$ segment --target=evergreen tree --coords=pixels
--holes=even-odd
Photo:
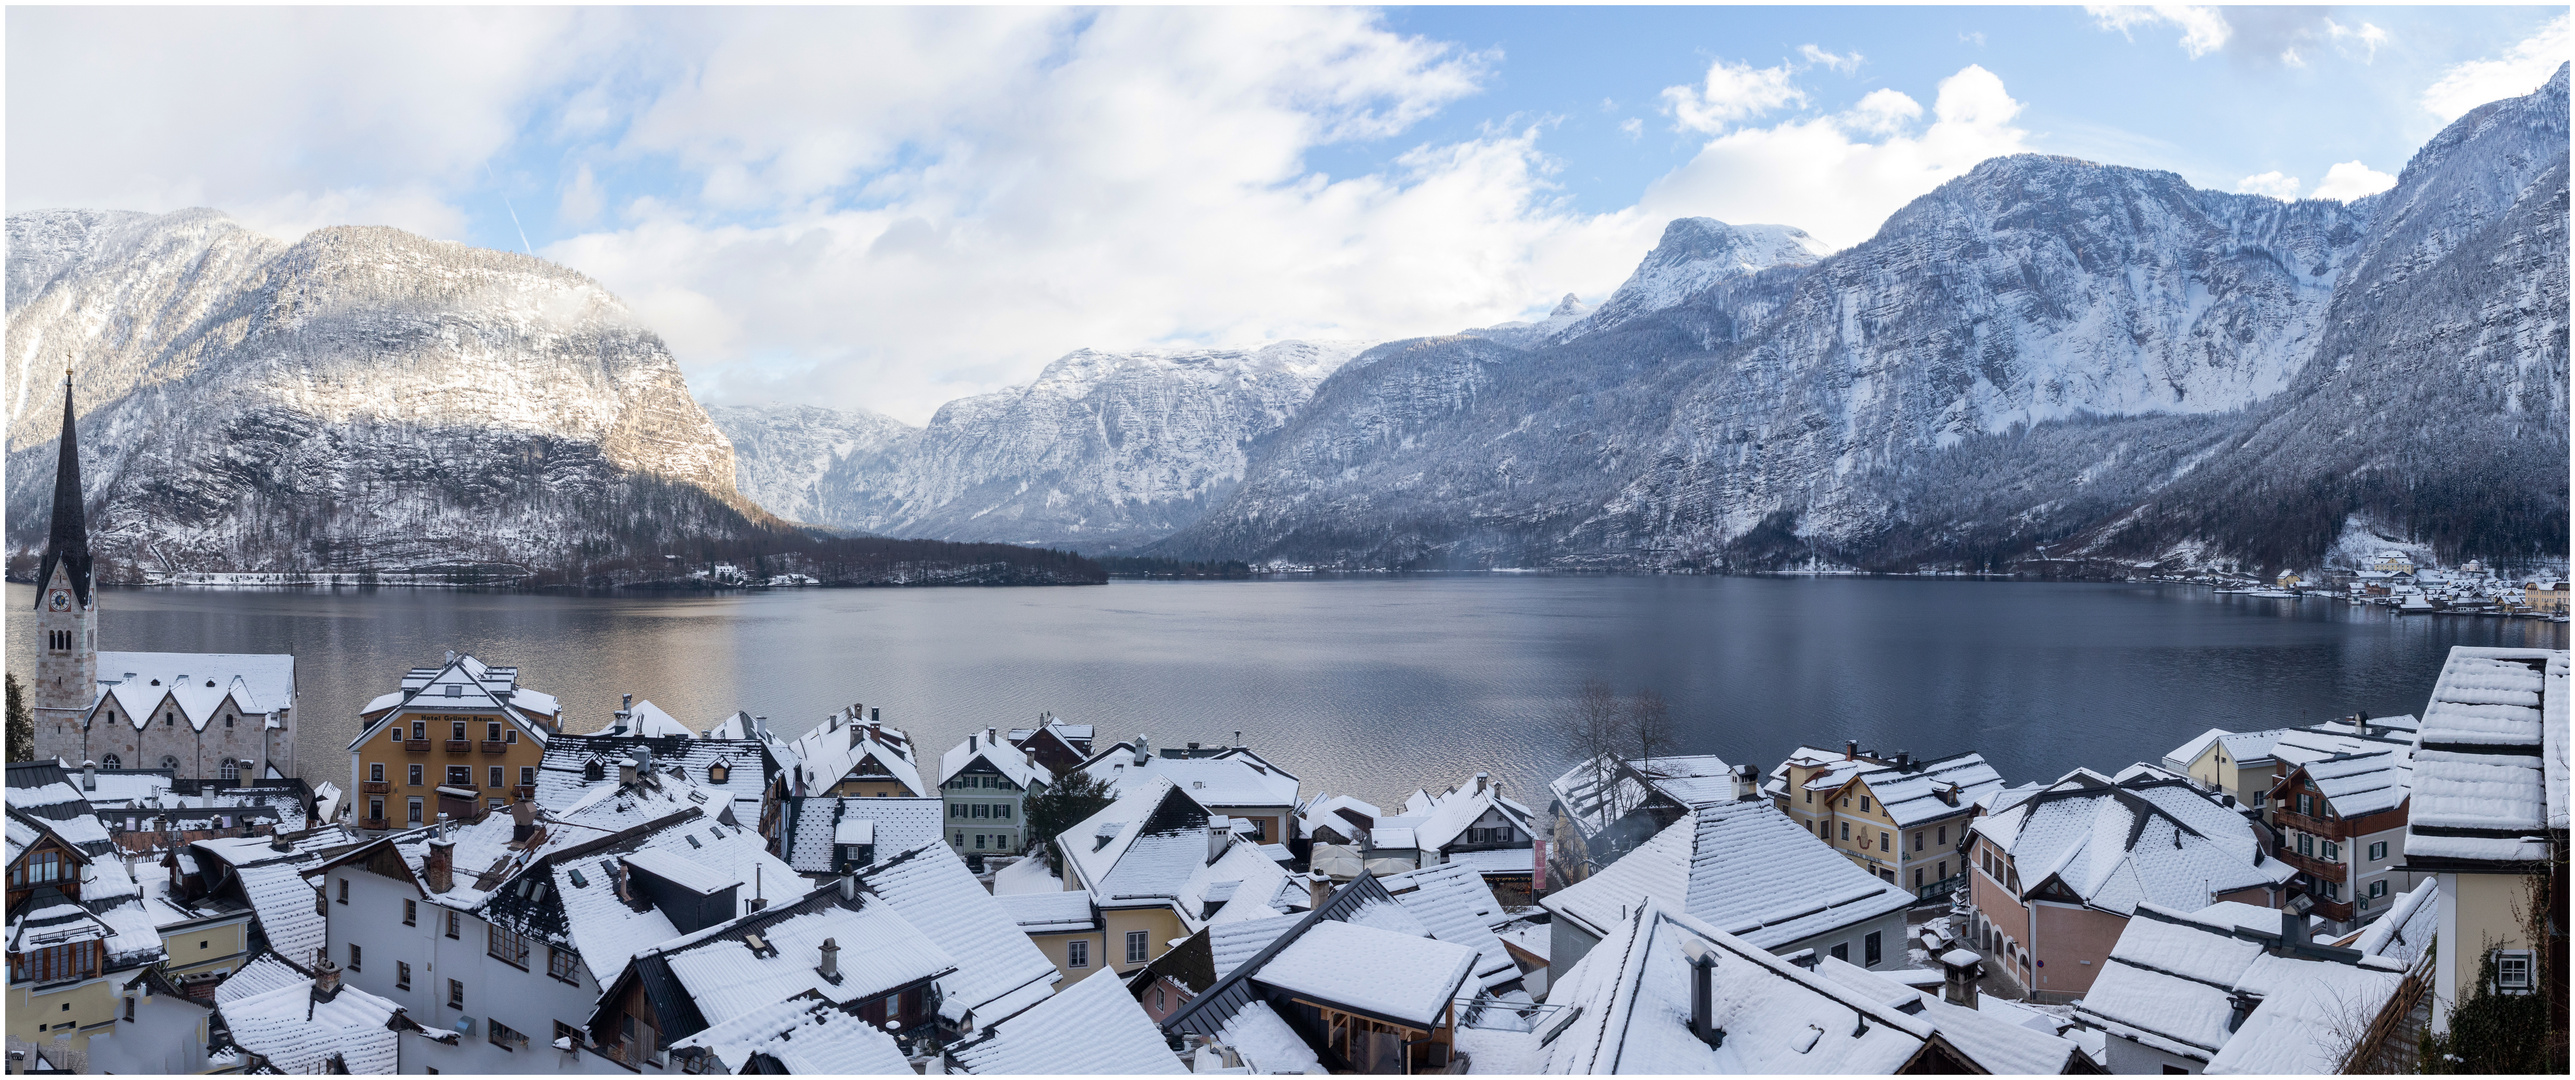
[[[1066,775],[1028,799],[1024,811],[1029,840],[1037,846],[1050,871],[1060,874],[1062,869],[1059,851],[1051,841],[1057,836],[1114,802],[1108,783],[1083,772]]]
[[[14,672],[5,674],[6,710],[6,760],[12,762],[34,761],[32,716],[26,703],[21,683]]]

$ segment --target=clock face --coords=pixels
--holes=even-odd
[[[72,597],[67,591],[55,590],[50,595],[49,604],[54,611],[68,611],[72,605]]]

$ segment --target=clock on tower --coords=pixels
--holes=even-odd
[[[73,598],[67,590],[56,589],[51,591],[48,602],[51,609],[58,612],[71,610]]]

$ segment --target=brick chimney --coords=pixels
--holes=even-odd
[[[450,890],[453,884],[453,842],[442,835],[428,842],[423,871],[427,886],[432,892],[443,893]]]
[[[325,956],[317,963],[312,994],[313,1000],[317,1002],[329,1002],[337,995],[341,985],[341,968]]]
[[[513,803],[511,809],[513,821],[513,844],[524,844],[537,830],[536,822],[537,818],[536,808],[529,799],[522,797]]]
[[[1329,880],[1319,875],[1313,875],[1309,883],[1309,892],[1310,908],[1320,908],[1330,898],[1331,886]]]
[[[1847,740],[1846,745],[1845,760],[1848,761],[1856,759],[1858,752],[1858,745],[1856,740]]]

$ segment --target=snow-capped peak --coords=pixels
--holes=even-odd
[[[1669,223],[1660,241],[1631,275],[1583,324],[1558,335],[1563,339],[1604,330],[1643,315],[1673,307],[1726,278],[1755,273],[1775,267],[1812,265],[1831,251],[1829,247],[1801,229],[1783,225],[1731,225],[1710,217],[1678,218]]]

